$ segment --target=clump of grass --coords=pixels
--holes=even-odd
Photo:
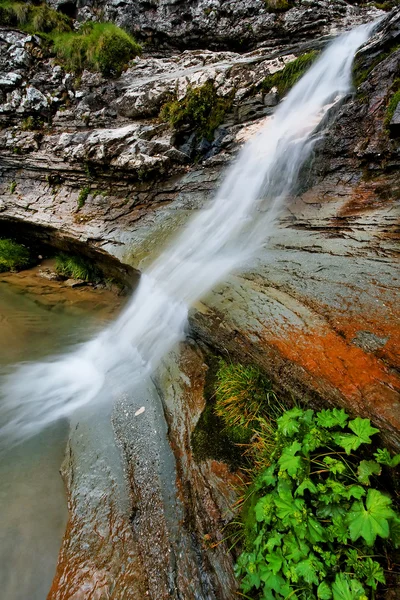
[[[5,238],[7,239],[0,239],[0,272],[13,271],[21,270],[32,265],[32,259],[29,250],[24,246],[15,242],[15,241]]]
[[[12,181],[9,188],[10,194],[13,194],[15,192],[17,185],[18,184],[14,181]]]
[[[31,116],[29,116],[22,121],[21,126],[21,130],[24,131],[36,131],[42,129],[44,124],[42,120],[38,118]]]
[[[85,187],[80,190],[80,191],[77,202],[78,208],[79,209],[83,208],[90,193],[90,187]]]
[[[141,53],[141,47],[132,36],[112,23],[99,23],[89,22],[82,25],[78,32],[65,33],[53,36],[53,48],[60,63],[68,70],[79,73],[86,69],[100,72],[106,76],[118,76],[131,59]]]
[[[45,3],[37,5],[23,2],[14,2],[7,0],[0,0],[0,25],[15,26],[29,33],[35,34],[38,33],[59,33],[72,31],[72,22],[69,17],[52,9]]]
[[[316,59],[319,53],[316,51],[312,51],[302,55],[285,66],[283,70],[267,76],[263,81],[262,84],[263,89],[268,91],[275,87],[276,87],[280,96],[284,96],[295,84],[309,68]]]
[[[203,86],[196,88],[189,88],[185,97],[181,100],[172,100],[164,105],[160,112],[160,118],[165,121],[168,121],[171,127],[176,128],[181,128],[186,126],[192,130],[196,131],[199,136],[211,141],[213,137],[215,129],[222,123],[226,114],[232,106],[233,101],[232,97],[225,98],[219,97],[212,81],[208,81]]]
[[[56,257],[55,269],[57,274],[62,277],[82,280],[89,282],[98,282],[102,280],[102,275],[101,271],[86,259],[80,256],[70,255],[64,253],[60,253]]]
[[[291,8],[293,7],[293,3],[289,0],[265,0],[265,3],[267,11],[272,13],[281,12],[285,12]]]
[[[281,411],[276,394],[273,390],[271,383],[257,367],[238,364],[231,364],[221,361],[217,376],[215,412],[222,419],[231,438],[238,443],[247,443],[256,431],[260,445],[267,443],[268,420],[263,416],[268,416],[274,419]]]

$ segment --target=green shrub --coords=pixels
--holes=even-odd
[[[62,65],[68,70],[80,73],[85,69],[101,72],[104,76],[112,76],[119,75],[130,60],[141,53],[141,47],[132,36],[112,23],[97,23],[89,22],[82,25],[78,32],[60,34],[53,37],[53,47],[57,57]]]
[[[215,130],[223,121],[226,114],[232,107],[232,97],[224,98],[218,96],[212,81],[208,81],[202,86],[198,88],[189,88],[185,97],[181,100],[173,100],[165,104],[160,111],[160,118],[165,121],[168,121],[172,128],[180,128],[184,126],[188,126],[192,130],[196,131],[199,136],[211,141]]]
[[[385,583],[385,558],[391,547],[400,545],[400,518],[379,479],[382,471],[392,469],[400,463],[400,454],[394,457],[385,449],[370,450],[372,436],[378,432],[367,419],[357,418],[350,420],[347,414],[339,409],[315,411],[294,408],[278,417],[275,438],[275,448],[270,457],[270,466],[259,473],[250,490],[242,514],[243,529],[248,543],[237,561],[236,569],[244,595],[250,594],[270,600],[362,600],[373,599],[378,586]]]
[[[78,209],[81,209],[85,204],[88,197],[90,193],[90,187],[86,187],[81,189],[77,200]]]
[[[72,255],[62,253],[56,256],[56,263],[55,267],[56,273],[62,277],[77,279],[90,282],[98,282],[102,280],[102,272],[88,260],[80,256]]]
[[[32,265],[32,259],[29,250],[24,246],[15,242],[10,239],[0,239],[0,272],[21,270]]]
[[[72,30],[72,22],[69,17],[52,9],[44,3],[39,5],[21,2],[13,2],[5,0],[0,0],[0,25],[16,26],[29,33],[60,33]]]
[[[295,84],[303,75],[316,59],[319,53],[316,51],[312,51],[303,55],[302,55],[293,61],[289,63],[280,71],[273,74],[269,75],[262,81],[262,88],[268,91],[275,87],[276,87],[280,96],[284,96]]]

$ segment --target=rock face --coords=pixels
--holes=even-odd
[[[278,99],[274,91],[266,94],[260,87],[261,80],[307,50],[325,45],[314,37],[345,27],[349,20],[369,20],[376,14],[338,2],[298,3],[284,14],[269,13],[261,0],[241,2],[113,2],[77,4],[53,1],[66,12],[85,20],[101,8],[107,16],[148,38],[155,47],[207,46],[208,50],[188,51],[162,58],[156,53],[136,60],[118,79],[109,80],[85,71],[79,81],[45,56],[39,38],[4,29],[0,31],[0,151],[0,231],[24,229],[55,243],[81,241],[90,249],[112,256],[142,272],[193,212],[206,205],[241,144],[269,118]],[[336,404],[369,418],[382,429],[390,446],[400,448],[400,412],[398,279],[400,168],[396,128],[387,123],[387,108],[395,91],[399,67],[400,9],[387,16],[356,61],[357,90],[334,115],[328,114],[314,159],[303,172],[301,192],[288,201],[274,235],[246,272],[232,275],[191,309],[190,334],[200,344],[235,359],[260,364],[282,394],[292,394],[313,405]],[[50,600],[98,598],[233,598],[235,590],[231,559],[221,539],[234,497],[226,483],[235,479],[224,463],[195,461],[189,439],[204,407],[204,355],[197,344],[185,345],[165,359],[150,387],[121,402],[112,417],[76,415],[63,472],[69,489],[70,519]],[[232,108],[210,142],[188,137],[182,141],[157,115],[171,93],[182,99],[188,90],[211,80],[220,96],[233,98]],[[243,55],[233,51],[241,45],[260,47]],[[115,439],[124,457],[120,465]]]
[[[62,10],[65,5],[81,20],[97,19],[101,10],[106,20],[112,20],[129,31],[152,47],[188,49],[199,48],[246,50],[266,42],[273,45],[302,41],[330,33],[339,21],[346,26],[356,23],[363,11],[341,0],[330,2],[326,0],[315,1],[303,0],[291,2],[292,9],[283,12],[274,10],[274,6],[280,3],[266,0],[149,0],[103,0],[99,1],[87,0],[50,0],[50,4]]]

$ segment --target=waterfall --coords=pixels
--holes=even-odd
[[[291,91],[261,131],[243,147],[212,202],[190,221],[182,233],[142,276],[138,287],[128,305],[119,317],[95,338],[67,354],[43,362],[20,365],[1,382],[0,420],[0,438],[9,445],[33,435],[58,418],[67,416],[88,402],[109,402],[123,393],[132,391],[139,380],[153,371],[165,353],[179,340],[184,338],[188,307],[234,270],[244,267],[270,236],[278,214],[289,194],[293,193],[300,169],[312,151],[318,126],[329,107],[351,91],[351,70],[355,52],[368,38],[374,26],[370,24],[359,27],[335,40]]]

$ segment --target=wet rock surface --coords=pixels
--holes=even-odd
[[[225,169],[242,144],[272,115],[278,96],[258,89],[262,79],[308,49],[323,47],[327,39],[314,39],[379,14],[338,2],[298,3],[285,14],[268,13],[262,0],[240,2],[162,2],[156,4],[103,2],[104,14],[140,33],[155,47],[216,47],[218,51],[188,51],[165,58],[155,54],[138,59],[114,81],[84,71],[80,82],[43,54],[40,39],[18,32],[1,30],[0,89],[0,221],[3,227],[40,226],[40,235],[67,243],[76,240],[141,271],[156,257],[187,219],[210,201]],[[283,394],[293,394],[313,405],[332,403],[372,419],[385,433],[389,445],[400,447],[399,302],[399,162],[396,132],[385,121],[399,66],[399,9],[386,18],[377,34],[357,59],[357,69],[363,72],[356,94],[345,101],[337,114],[328,116],[312,162],[303,173],[303,192],[288,201],[276,232],[245,272],[233,275],[192,308],[189,332],[200,342],[231,358],[260,364]],[[70,518],[50,599],[234,598],[232,561],[221,538],[234,500],[234,477],[223,463],[194,460],[189,438],[204,406],[204,356],[196,344],[183,346],[165,359],[154,379],[117,403],[112,419],[110,414],[76,414],[63,471],[68,488]],[[220,96],[234,95],[232,108],[206,148],[202,140],[178,140],[175,132],[157,118],[162,104],[173,94],[182,99],[190,86],[198,86],[212,79]],[[75,7],[80,20],[96,16],[99,3]],[[245,48],[259,46],[245,55],[237,52],[239,39]],[[78,204],[83,189],[85,202]]]

